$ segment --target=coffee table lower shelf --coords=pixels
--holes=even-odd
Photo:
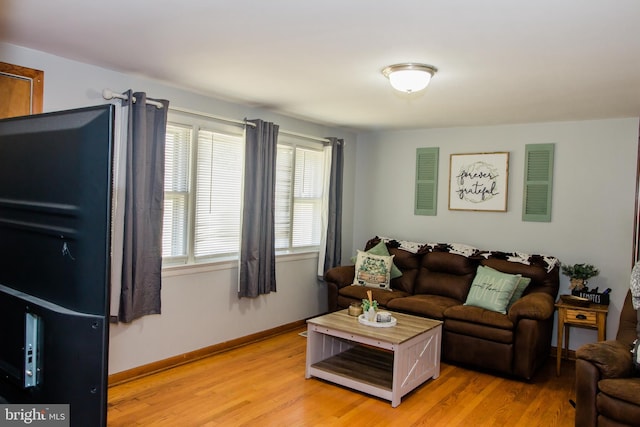
[[[356,346],[334,356],[311,365],[310,374],[321,379],[326,375],[331,377],[326,379],[338,384],[344,381],[356,381],[348,387],[356,389],[356,385],[367,389],[362,391],[369,392],[371,387],[378,389],[383,396],[378,396],[390,400],[392,390],[393,368],[393,353],[363,346]],[[340,381],[335,381],[335,376],[340,377]]]

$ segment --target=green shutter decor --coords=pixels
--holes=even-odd
[[[437,189],[438,171],[439,147],[431,147],[429,148],[418,148],[416,158],[416,175],[415,198],[415,215],[424,215],[435,216],[437,213]]]
[[[552,190],[554,154],[554,143],[550,144],[527,144],[525,148],[525,163],[524,186],[523,208],[522,221],[547,222],[551,222]]]

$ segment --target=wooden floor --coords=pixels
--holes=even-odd
[[[518,381],[443,364],[439,378],[429,381],[403,398],[401,405],[393,409],[389,402],[346,389],[317,379],[304,379],[306,340],[295,331],[110,388],[108,403],[108,426],[241,426],[263,427],[280,426],[292,427],[303,426],[403,426],[524,426],[573,426],[574,410],[568,399],[574,399],[574,364],[563,360],[562,376],[555,376],[555,359],[551,359],[530,383]]]

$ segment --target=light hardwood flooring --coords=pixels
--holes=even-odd
[[[296,330],[133,381],[110,387],[108,401],[108,426],[250,426],[254,427],[343,426],[357,427],[390,426],[524,426],[573,426],[574,410],[568,399],[575,399],[574,386],[575,370],[572,362],[563,361],[561,377],[555,375],[555,359],[550,359],[531,382],[517,381],[442,363],[440,378],[430,380],[403,398],[398,408],[392,408],[389,402],[316,379],[305,379],[306,339]]]

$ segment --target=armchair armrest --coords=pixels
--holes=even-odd
[[[325,281],[333,283],[337,286],[338,289],[352,284],[354,279],[355,271],[355,265],[350,265],[348,266],[340,266],[329,269],[325,274]]]
[[[509,318],[515,325],[520,318],[524,318],[536,320],[545,320],[551,317],[555,310],[554,300],[549,294],[542,292],[535,292],[524,296],[516,301],[509,310],[508,315]]]
[[[632,357],[629,346],[617,340],[610,340],[601,342],[585,344],[576,351],[576,358],[582,360],[589,362],[595,366],[599,371],[602,378],[623,378],[630,377],[632,373]]]

